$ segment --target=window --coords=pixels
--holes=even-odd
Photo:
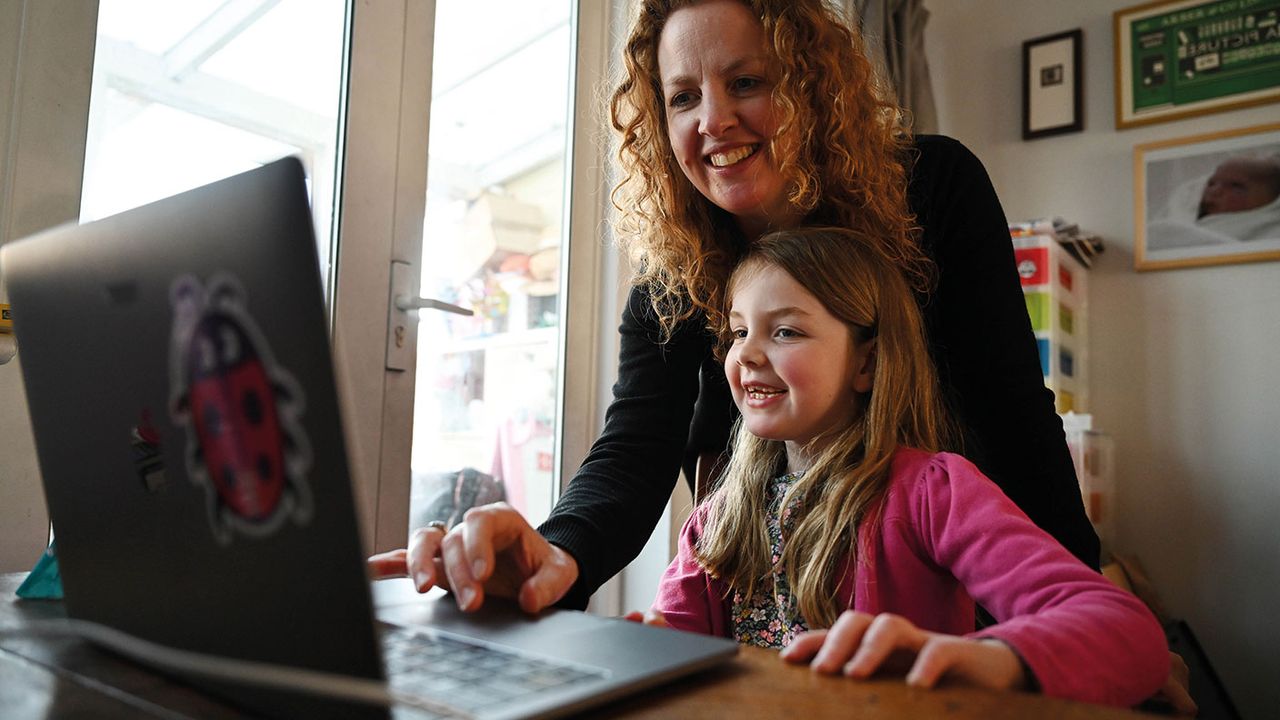
[[[300,157],[307,168],[323,273],[327,276],[333,211],[347,3],[343,0],[183,0],[100,0],[98,27],[81,207],[81,221],[99,219],[293,154]]]
[[[597,432],[616,354],[611,350],[617,300],[600,271],[611,261],[600,236],[607,199],[598,144],[599,91],[608,55],[610,3],[582,0],[474,3],[463,0],[185,0],[101,0],[81,218],[95,219],[292,154],[301,156],[308,171],[321,262],[327,277],[336,366],[356,495],[369,551],[403,545],[410,512],[441,494],[430,476],[472,468],[501,482],[507,498],[537,521],[550,509],[558,485],[577,467]],[[477,309],[471,318],[424,311],[407,328],[416,357],[405,370],[387,366],[395,319],[389,286],[396,264],[407,264],[421,294]]]

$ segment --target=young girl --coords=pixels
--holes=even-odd
[[[927,352],[919,309],[899,270],[872,243],[845,229],[809,229],[776,232],[753,242],[728,283],[729,312],[720,331],[728,384],[742,415],[723,480],[683,527],[677,556],[664,574],[653,610],[673,628],[733,637],[744,643],[783,649],[784,660],[811,663],[816,670],[865,678],[905,651],[915,656],[906,681],[930,688],[944,676],[985,687],[1038,689],[1048,695],[1118,705],[1134,705],[1159,690],[1170,666],[1162,629],[1147,608],[1077,560],[1031,521],[967,459],[942,451],[951,435]],[[974,601],[989,609],[1000,623],[974,633]],[[981,333],[983,318],[970,318],[975,333]]]

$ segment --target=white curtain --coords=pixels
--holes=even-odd
[[[912,114],[915,133],[934,133],[938,131],[936,109],[925,50],[924,31],[929,15],[923,0],[840,0],[846,12],[857,20],[872,59],[895,89],[900,105]]]

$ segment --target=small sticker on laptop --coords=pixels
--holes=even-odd
[[[218,543],[229,544],[235,534],[262,538],[278,531],[288,520],[300,525],[310,522],[313,502],[306,478],[311,464],[310,446],[299,421],[304,409],[304,396],[290,373],[278,363],[248,309],[248,299],[242,285],[230,275],[217,274],[204,285],[192,275],[175,279],[169,290],[173,316],[170,356],[170,413],[175,423],[186,428],[185,461],[190,480],[206,489],[209,524]]]
[[[149,408],[143,407],[139,412],[139,421],[128,430],[135,470],[144,488],[150,493],[159,494],[167,488],[168,482],[165,471],[160,432],[152,421],[153,414]]]

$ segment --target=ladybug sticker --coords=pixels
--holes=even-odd
[[[173,313],[170,358],[170,413],[175,423],[187,429],[186,464],[190,480],[206,489],[208,517],[215,539],[229,545],[235,533],[262,538],[277,531],[288,519],[300,525],[309,522],[313,505],[306,478],[311,462],[310,446],[298,422],[305,406],[301,390],[290,374],[275,362],[271,350],[248,311],[246,294],[239,282],[227,275],[214,275],[204,287],[196,277],[184,276],[174,281],[169,292]]]

